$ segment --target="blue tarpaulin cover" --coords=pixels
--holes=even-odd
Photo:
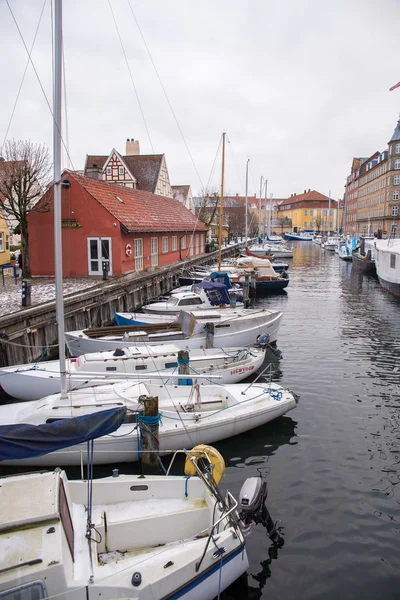
[[[0,426],[0,461],[37,457],[58,450],[72,446],[109,434],[119,428],[124,420],[127,408],[121,407],[102,411],[78,417],[64,419],[39,425],[22,424],[6,425]]]
[[[232,287],[229,275],[227,272],[213,272],[205,279],[215,282],[223,283],[229,290]]]
[[[230,299],[229,294],[226,287],[223,283],[214,282],[210,281],[202,281],[193,285],[194,292],[195,290],[196,292],[198,287],[204,289],[209,299],[212,306],[217,306],[223,304],[230,304]]]

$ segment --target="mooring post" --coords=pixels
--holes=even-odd
[[[214,323],[210,322],[212,323],[206,323],[204,328],[205,332],[206,340],[206,348],[213,348],[214,346],[214,336],[215,328]]]
[[[178,353],[178,368],[179,374],[184,375],[189,375],[189,362],[190,358],[188,350],[179,350]],[[192,385],[192,381],[189,377],[188,379],[178,379],[178,385]]]
[[[143,413],[138,415],[138,425],[140,428],[140,446],[142,466],[144,474],[159,474],[161,470],[159,458],[159,424],[158,397],[144,396],[140,396],[139,400],[143,405],[144,408]]]
[[[245,280],[243,286],[243,296],[245,308],[248,305],[249,301],[249,284],[250,278],[249,273],[245,273]]]

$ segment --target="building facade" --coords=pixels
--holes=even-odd
[[[5,265],[10,263],[10,255],[11,257],[10,248],[10,237],[9,228],[8,224],[0,213],[0,266]]]
[[[118,276],[128,272],[150,270],[179,262],[188,258],[205,254],[207,228],[189,211],[175,200],[124,186],[118,187],[112,184],[65,171],[62,178],[62,226],[63,276],[102,276],[103,262],[107,263],[108,275]],[[54,262],[53,187],[51,187],[39,202],[51,206],[47,212],[31,212],[28,218],[29,228],[29,250],[32,275],[53,276],[55,271]]]
[[[346,233],[351,234],[362,235],[375,233],[379,235],[389,235],[393,222],[398,229],[400,218],[400,119],[388,144],[388,148],[381,152],[378,151],[368,158],[353,158],[351,172],[346,181],[344,198],[345,204],[345,220],[344,229]]]
[[[293,231],[297,232],[302,231],[330,232],[338,230],[338,203],[334,200],[314,190],[304,190],[304,194],[293,194],[277,206],[277,211],[279,219],[286,219],[291,220]]]

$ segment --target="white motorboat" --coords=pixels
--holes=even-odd
[[[283,541],[266,505],[267,485],[261,476],[246,479],[241,488],[238,502],[229,491],[222,493],[219,484],[225,471],[225,460],[215,448],[204,445],[181,451],[185,460],[183,476],[170,475],[175,453],[164,475],[121,475],[114,469],[113,476],[94,479],[91,452],[93,441],[102,431],[109,433],[115,430],[125,414],[124,409],[102,411],[96,415],[94,427],[92,418],[82,417],[39,427],[24,426],[27,439],[14,446],[17,435],[16,427],[1,427],[0,462],[5,458],[39,455],[51,446],[61,449],[78,437],[88,444],[88,480],[69,481],[63,470],[9,476],[0,479],[0,542],[2,560],[0,572],[0,597],[6,599],[44,600],[50,598],[97,599],[143,600],[174,598],[212,600],[244,573],[249,566],[245,538],[252,530],[254,523],[262,523],[273,545],[281,547]]]
[[[86,354],[66,361],[68,390],[90,387],[107,383],[117,383],[124,374],[127,378],[160,377],[160,382],[169,383],[178,383],[178,379],[173,376],[179,373],[179,349],[171,343],[158,346],[143,348],[130,347],[114,351]],[[203,376],[199,383],[214,383],[225,384],[239,382],[260,368],[264,361],[266,350],[259,348],[206,349],[192,349],[188,355],[189,362],[186,366],[188,377],[187,383],[191,382],[191,377]],[[60,392],[61,388],[60,360],[44,362],[7,367],[0,369],[0,382],[4,391],[15,398],[25,401],[39,399],[50,394]],[[118,377],[113,379],[114,374]]]
[[[159,345],[161,343],[172,343],[181,349],[212,347],[220,348],[243,347],[255,345],[259,336],[264,334],[268,336],[271,344],[276,343],[279,329],[282,318],[282,312],[263,309],[234,309],[230,308],[222,310],[181,311],[178,322],[166,324],[164,329],[155,325],[139,325],[71,331],[64,334],[71,356],[75,357],[84,354],[134,346],[138,347]],[[213,324],[214,334],[208,329],[207,324]]]
[[[338,251],[338,256],[343,260],[348,262],[352,261],[352,250],[351,243],[345,240],[343,240],[337,245]]]
[[[338,243],[338,242],[337,238],[331,237],[322,240],[321,245],[322,248],[327,251],[332,251],[334,252],[337,247]]]
[[[267,235],[266,238],[265,238],[267,242],[272,243],[281,243],[283,242],[283,238],[281,236],[270,234],[272,235]]]
[[[271,382],[238,383],[231,385],[167,385],[151,382],[133,382],[123,381],[117,384],[111,384],[66,392],[65,397],[60,394],[54,394],[37,401],[11,404],[0,406],[0,425],[19,424],[39,425],[57,420],[97,413],[107,408],[127,407],[128,419],[111,435],[106,435],[94,440],[94,462],[100,464],[130,462],[138,460],[141,420],[140,413],[143,397],[158,397],[159,411],[161,418],[158,436],[161,454],[166,454],[201,443],[213,443],[250,430],[285,414],[297,405],[293,394],[278,384]],[[80,444],[41,456],[4,463],[42,466],[80,465],[84,457],[86,446]]]
[[[315,234],[312,240],[313,242],[314,243],[318,245],[321,245],[322,239],[322,235],[320,234],[316,234],[316,236]]]
[[[211,281],[201,281],[194,285],[190,291],[177,291],[165,300],[142,306],[142,312],[153,314],[172,314],[177,315],[183,310],[189,310],[193,309],[198,310],[230,306],[231,300],[227,287],[222,283]],[[241,304],[235,300],[236,306]]]
[[[249,246],[248,249],[250,253],[260,257],[267,256],[271,256],[274,258],[293,258],[293,250],[285,245],[286,244],[278,243],[268,244],[264,243],[262,244]]]
[[[6,599],[43,600],[56,597],[83,600],[98,598],[148,600],[152,598],[201,598],[211,600],[239,577],[248,567],[243,529],[247,533],[257,514],[253,506],[243,506],[239,516],[238,503],[228,490],[224,495],[218,486],[225,469],[223,457],[214,448],[203,445],[182,453],[186,459],[183,476],[169,476],[172,460],[166,475],[120,475],[115,471],[112,477],[93,479],[91,462],[87,480],[70,481],[63,470],[15,475],[0,479],[0,544],[1,550],[0,597]],[[49,424],[41,428],[25,426],[28,439],[13,447],[15,431],[3,427],[0,458],[42,453],[48,443],[62,448],[78,435],[91,445],[95,433],[87,433],[93,428],[86,417],[62,422],[63,439],[58,442],[59,424]],[[281,539],[266,506],[266,484],[250,478],[244,482],[240,494],[262,509],[264,525],[273,543],[279,544]],[[98,413],[98,428],[112,433],[125,410]]]
[[[389,239],[374,240],[373,247],[375,258],[375,262],[376,272],[380,283],[383,288],[399,298],[400,296],[400,238],[391,238]]]

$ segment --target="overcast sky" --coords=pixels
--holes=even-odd
[[[400,88],[389,93],[389,88],[400,80],[400,0],[89,0],[63,0],[68,142],[73,169],[83,169],[86,154],[109,154],[113,147],[124,155],[126,137],[139,139],[142,154],[165,153],[172,184],[190,184],[195,195],[208,183],[222,132],[227,132],[225,188],[227,192],[245,194],[245,163],[249,157],[249,194],[259,193],[261,174],[268,179],[269,192],[280,198],[310,188],[339,199],[354,156],[370,156],[377,150],[384,150],[400,115]],[[1,84],[0,145],[3,143],[28,57],[5,0],[0,0],[0,76]],[[7,137],[52,145],[52,119],[33,69],[29,66]],[[32,57],[46,94],[51,100],[51,1],[46,2]],[[8,0],[27,45],[31,48],[44,0]],[[144,123],[110,8],[111,4],[144,116]],[[220,187],[220,155],[210,186]],[[177,125],[154,68],[153,61],[177,120]],[[150,53],[150,58],[133,15],[137,20]]]

